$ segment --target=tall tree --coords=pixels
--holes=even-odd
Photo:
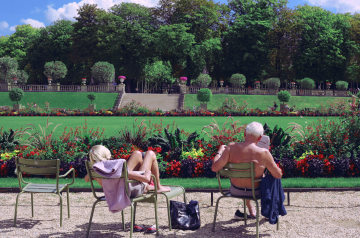
[[[346,76],[349,82],[355,82],[357,83],[356,87],[359,87],[358,83],[360,82],[360,52],[358,51],[359,52],[354,52],[354,56],[349,59],[346,60],[348,60],[346,72]],[[355,42],[359,47],[360,43],[360,14],[356,13],[348,18],[351,25],[350,32],[350,39]]]

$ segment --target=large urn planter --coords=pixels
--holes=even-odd
[[[21,108],[21,104],[13,104],[13,110],[19,112]]]
[[[206,110],[207,110],[207,103],[200,103],[200,108]]]
[[[88,107],[88,109],[92,111],[96,109],[96,104],[89,104]]]

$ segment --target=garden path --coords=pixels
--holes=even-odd
[[[291,193],[291,206],[286,206],[288,214],[280,219],[280,230],[276,232],[276,226],[268,224],[262,216],[260,222],[260,236],[267,237],[358,237],[360,232],[360,217],[359,213],[360,203],[360,192],[348,191],[350,192],[327,192]],[[12,227],[16,194],[2,194],[0,196],[0,233],[2,237],[85,237],[89,217],[94,199],[91,193],[82,193],[70,194],[71,212],[71,219],[67,218],[66,200],[64,198],[63,215],[63,227],[59,228],[59,214],[58,197],[54,195],[34,195],[35,207],[35,216],[31,219],[30,194],[20,196],[17,228]],[[188,202],[192,199],[200,201],[201,228],[195,231],[167,230],[166,200],[161,195],[159,201],[159,217],[160,237],[255,237],[255,221],[251,219],[245,227],[244,222],[232,219],[235,210],[239,208],[240,200],[232,199],[223,199],[220,204],[215,233],[211,231],[212,224],[215,208],[210,206],[210,193],[187,193]],[[125,208],[125,216],[127,231],[123,232],[121,228],[121,213],[112,214],[108,211],[106,203],[98,204],[95,212],[90,237],[129,237],[130,208]],[[149,226],[155,223],[153,207],[146,204],[139,204],[137,209],[136,224]],[[143,233],[134,233],[134,237],[147,237],[151,236]],[[216,192],[214,199],[218,198],[220,194]]]

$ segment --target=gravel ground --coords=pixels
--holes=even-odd
[[[360,207],[360,192],[353,192],[325,192],[291,193],[291,206],[285,206],[288,214],[280,219],[280,230],[276,231],[276,225],[270,225],[261,215],[260,220],[260,237],[360,237],[360,219],[359,215]],[[0,195],[0,237],[85,237],[92,204],[95,201],[91,193],[70,193],[71,213],[71,218],[67,218],[66,193],[63,197],[63,227],[59,227],[59,200],[56,195],[34,194],[34,218],[31,218],[30,194],[20,195],[18,212],[17,227],[13,227],[13,222],[16,194],[4,194]],[[242,221],[232,219],[237,208],[242,209],[242,201],[237,199],[221,199],[215,231],[211,231],[215,207],[210,207],[210,193],[187,193],[187,200],[198,200],[200,204],[201,228],[195,231],[167,230],[167,221],[166,205],[164,197],[160,195],[158,204],[160,237],[255,237],[255,220],[249,220],[246,227]],[[126,232],[122,231],[121,213],[113,214],[109,212],[105,202],[97,205],[95,211],[90,233],[90,237],[130,237],[130,208],[125,209]],[[153,205],[139,203],[137,209],[136,224],[147,226],[155,224]],[[156,234],[134,233],[134,237],[154,237]],[[217,192],[214,196],[214,202],[221,195]],[[182,201],[180,196],[177,201]]]

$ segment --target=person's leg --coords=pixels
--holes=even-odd
[[[156,154],[152,151],[147,151],[144,158],[143,162],[140,167],[139,170],[142,171],[147,170],[151,170],[151,172],[155,177],[157,181],[157,183],[158,193],[162,192],[166,192],[171,190],[171,188],[169,187],[165,187],[160,184],[160,177],[158,165],[156,157]],[[151,187],[153,186],[149,186],[148,189],[155,189]]]
[[[250,215],[256,217],[256,210],[254,206],[251,202],[251,200],[246,200],[246,205],[249,211]]]
[[[129,171],[139,171],[139,169],[143,162],[142,153],[139,151],[133,151],[131,155],[127,162],[128,170]]]

